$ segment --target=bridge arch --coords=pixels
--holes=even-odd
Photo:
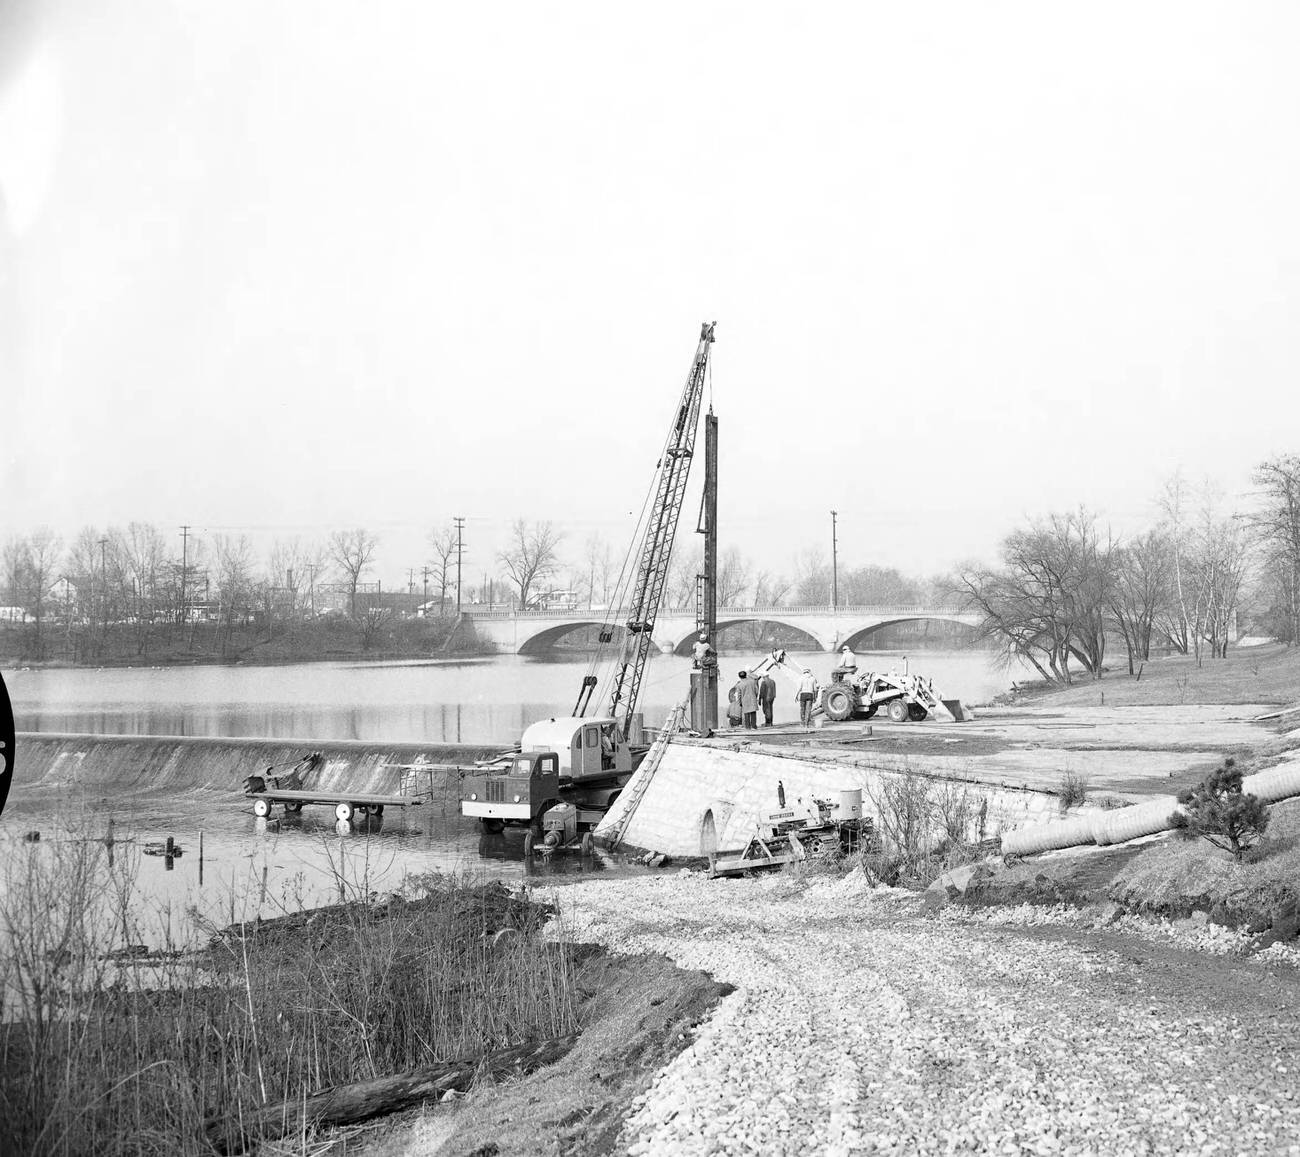
[[[547,627],[528,637],[520,643],[517,653],[521,655],[532,655],[543,654],[551,650],[566,636],[584,630],[598,631],[607,624],[599,620],[573,620]],[[620,645],[625,629],[621,626],[614,626],[613,642]]]
[[[899,615],[883,618],[879,621],[859,628],[843,636],[838,646],[846,645],[855,650],[861,649],[866,650],[878,649],[872,646],[872,637],[882,630],[903,623],[922,623],[939,622],[952,624],[962,629],[961,634],[967,638],[973,638],[975,628],[961,617],[946,615]]]
[[[829,640],[824,641],[819,635],[802,622],[789,621],[781,617],[758,614],[731,618],[719,618],[717,625],[717,632],[751,624],[768,623],[781,626],[804,637],[808,644],[805,648],[801,643],[786,643],[786,647],[796,650],[828,650]],[[683,656],[689,656],[698,633],[693,627],[689,632],[671,644],[671,653]]]

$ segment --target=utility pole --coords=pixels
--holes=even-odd
[[[106,563],[106,546],[108,539],[102,536],[98,541],[101,548],[101,617],[103,634],[106,638],[107,628],[107,586]]]
[[[314,563],[308,563],[309,579],[309,589],[310,611],[313,618],[315,617],[314,582],[314,578],[317,567]]]
[[[705,535],[703,573],[698,576],[696,625],[699,632],[707,635],[707,641],[713,649],[711,665],[702,665],[691,673],[691,726],[698,734],[707,735],[716,729],[718,722],[718,669],[716,657],[717,584],[718,421],[711,408],[705,418],[705,475],[698,531]]]
[[[456,515],[453,520],[456,526],[457,536],[457,565],[456,600],[457,618],[462,614],[461,584],[463,549],[463,529],[466,518]]]
[[[837,611],[838,605],[837,557],[837,511],[831,510],[832,522],[832,609]]]
[[[180,584],[180,597],[179,622],[184,623],[186,616],[186,587],[187,565],[187,548],[190,525],[186,524],[180,528],[183,541],[183,557]]]
[[[423,588],[423,594],[421,607],[427,618],[428,588],[428,582],[430,569],[427,565],[422,568]],[[440,615],[442,611],[441,605],[439,609]]]

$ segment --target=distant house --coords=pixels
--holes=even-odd
[[[14,606],[0,606],[0,622],[17,623],[26,623],[33,622],[34,618],[22,607]]]

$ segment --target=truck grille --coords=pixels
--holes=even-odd
[[[506,785],[503,779],[488,779],[485,785],[485,799],[489,802],[504,802]]]

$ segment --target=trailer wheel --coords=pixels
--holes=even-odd
[[[271,808],[271,801],[264,798],[260,798],[254,801],[253,810],[256,817],[265,818],[270,814]]]
[[[372,807],[372,813],[376,818],[381,817],[384,813],[384,804],[377,804]]]
[[[297,814],[301,812],[303,808],[303,802],[296,800],[288,800],[284,802],[285,812],[291,814]]]
[[[494,835],[499,834],[504,830],[505,825],[502,819],[490,817],[481,817],[480,822],[482,827],[486,833]]]
[[[907,721],[909,717],[909,710],[908,705],[900,697],[890,701],[887,707],[888,716],[891,721],[898,723]]]
[[[370,809],[368,805],[354,805],[354,817],[362,819],[366,818],[370,813]]]
[[[846,720],[851,716],[857,705],[857,700],[853,690],[843,683],[835,683],[825,689],[822,696],[821,707],[828,719],[837,722]]]
[[[354,813],[353,805],[349,802],[341,802],[336,805],[335,811],[336,819],[345,822],[349,822],[352,820]]]

